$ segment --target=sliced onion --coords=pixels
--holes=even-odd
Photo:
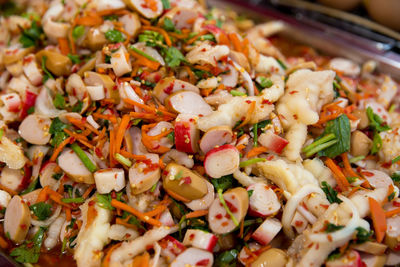
[[[44,227],[48,226],[57,219],[61,211],[61,205],[57,205],[57,207],[52,216],[49,218],[43,221],[39,221],[34,219],[31,219],[31,224],[35,226]]]
[[[301,205],[300,204],[297,208],[297,210],[301,215],[305,217],[310,224],[314,224],[317,220],[317,218],[309,211]]]
[[[241,66],[235,62],[233,61],[232,61],[234,66],[242,76],[244,81],[245,81],[246,87],[248,91],[248,95],[250,96],[254,96],[255,92],[254,85],[252,80],[250,76],[246,70]]]
[[[55,108],[47,88],[43,87],[40,92],[36,99],[35,106],[35,113],[48,117],[53,118],[57,117],[66,112],[65,110],[59,110]]]
[[[321,243],[342,241],[348,238],[351,238],[355,230],[360,224],[360,218],[359,213],[352,201],[345,197],[341,195],[339,197],[350,209],[352,213],[352,215],[351,219],[347,222],[345,227],[341,229],[329,234],[329,238],[328,239],[328,234],[324,233],[312,234],[308,237],[310,241]]]
[[[323,195],[324,195],[324,193],[321,188],[316,185],[312,184],[308,184],[304,186],[289,198],[283,211],[282,218],[282,223],[285,234],[291,238],[294,238],[294,234],[293,230],[291,226],[291,222],[294,216],[296,210],[302,200],[307,196],[312,193],[317,193]]]

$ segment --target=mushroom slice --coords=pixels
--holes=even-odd
[[[63,55],[59,53],[48,50],[40,50],[36,55],[36,59],[37,59],[39,64],[40,64],[45,61],[46,68],[50,71],[57,76],[61,76],[68,75],[71,71],[72,63],[70,59],[66,56]]]
[[[74,181],[79,183],[94,184],[95,182],[93,175],[85,166],[81,160],[78,156],[73,150],[69,149],[65,149],[58,158],[58,163],[61,169]],[[95,165],[95,161],[92,155],[85,151],[84,152]]]
[[[23,139],[32,144],[39,145],[44,145],[48,143],[50,139],[51,135],[49,134],[49,130],[51,122],[49,118],[35,114],[31,114],[26,117],[20,124],[18,132]]]
[[[216,126],[211,128],[203,135],[203,136],[200,141],[200,148],[204,154],[205,153],[206,153],[217,146],[221,146],[225,144],[230,143],[232,142],[234,137],[233,134],[232,130],[230,126]]]
[[[149,19],[152,19],[158,17],[163,11],[163,6],[161,1],[159,0],[150,0],[152,1],[144,0],[126,0],[125,2],[130,8],[135,10],[145,17]]]
[[[181,113],[196,115],[200,115],[206,116],[212,113],[212,108],[204,100],[200,95],[192,91],[179,91],[169,96],[165,101],[166,107],[170,110],[174,112]]]
[[[30,212],[28,205],[24,202],[20,196],[16,195],[10,201],[6,210],[4,221],[4,231],[9,235],[10,239],[16,243],[21,243],[25,238],[28,232],[31,223],[31,219]]]

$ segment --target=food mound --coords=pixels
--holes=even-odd
[[[378,72],[377,64],[371,60],[361,65],[348,59],[323,55],[312,48],[292,41],[282,34],[288,26],[278,20],[259,24],[230,10],[207,9],[202,1],[186,0],[43,0],[21,1],[6,4],[0,19],[0,248],[17,262],[37,266],[115,267],[120,266],[246,266],[259,267],[304,266],[376,266],[393,265],[400,262],[400,202],[399,198],[400,168],[400,121],[398,83],[389,76]]]

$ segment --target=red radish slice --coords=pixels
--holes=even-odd
[[[236,147],[229,144],[228,144],[215,148],[214,148],[206,154],[204,162],[205,171],[209,176],[213,178],[217,178],[234,173],[239,167],[240,159],[240,154]]]
[[[193,210],[204,210],[209,208],[212,203],[214,199],[214,187],[210,182],[206,181],[205,182],[207,186],[207,194],[203,197],[199,199],[193,200],[187,203],[184,203],[187,207]]]
[[[19,95],[15,93],[8,93],[10,94],[5,94],[1,96],[0,97],[1,99],[8,111],[13,112],[17,112],[20,110],[21,106],[21,100]]]
[[[161,255],[169,261],[173,260],[187,248],[180,242],[171,236],[167,236],[159,242],[160,246],[162,247],[161,254]]]
[[[173,77],[168,77],[159,81],[155,87],[154,88],[153,92],[156,97],[163,103],[166,98],[170,95],[176,92],[184,90],[188,91],[192,91],[199,94],[200,92],[198,88],[194,85],[190,83],[177,79]]]
[[[208,250],[209,252],[213,252],[213,250],[216,244],[217,244],[218,238],[213,234],[200,230],[193,229],[189,229],[186,233],[184,238],[183,243],[186,246],[190,246],[201,249]]]
[[[48,143],[50,139],[51,135],[49,134],[49,130],[51,122],[49,118],[33,114],[26,117],[21,123],[18,131],[22,138],[28,142],[32,144],[40,145],[44,145]]]
[[[208,220],[210,229],[217,234],[224,234],[232,231],[236,226],[235,224],[218,198],[216,198],[211,205],[209,209]],[[224,193],[223,197],[229,209],[238,222],[239,222],[243,219],[247,212],[249,203],[248,194],[244,188],[238,187],[237,188],[231,189]]]
[[[289,142],[285,139],[276,134],[272,131],[268,129],[265,133],[261,134],[258,138],[258,142],[263,146],[276,153],[280,154]]]
[[[278,212],[281,206],[277,196],[273,190],[263,183],[257,183],[250,185],[247,189],[248,192],[253,191],[249,199],[249,215],[263,217],[274,214],[274,213]]]
[[[357,251],[353,250],[351,250],[344,255],[338,259],[326,262],[326,267],[361,267],[363,266],[360,255]]]
[[[281,223],[278,219],[274,218],[268,218],[260,225],[252,235],[252,238],[258,242],[263,245],[266,245],[271,242],[272,239],[278,234],[282,227]]]
[[[207,104],[200,94],[191,91],[181,91],[174,93],[168,97],[165,101],[166,107],[173,112],[180,113],[206,116],[212,113],[213,111],[210,105]]]
[[[192,115],[184,114],[179,114],[176,120],[174,131],[175,135],[175,145],[177,150],[188,153],[196,153],[198,150],[198,142],[200,138],[200,132],[197,126],[197,117]]]
[[[37,94],[34,93],[28,90],[26,90],[25,93],[25,99],[23,102],[22,109],[20,114],[20,118],[22,119],[26,117],[28,115],[28,111],[31,107],[35,106],[35,102],[36,100]]]
[[[221,146],[225,144],[230,143],[232,142],[234,137],[233,134],[231,127],[227,126],[217,126],[209,129],[203,136],[200,141],[200,148],[204,154],[205,153],[206,153],[217,146]]]
[[[171,263],[170,267],[185,267],[189,266],[204,267],[211,267],[213,264],[213,254],[207,251],[200,249],[192,247],[187,249],[184,252],[177,256],[175,260]]]

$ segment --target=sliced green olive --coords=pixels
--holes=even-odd
[[[163,172],[163,187],[189,200],[193,200],[201,198],[207,194],[207,186],[203,177],[193,172],[189,169],[175,163],[168,164]]]
[[[67,75],[69,74],[71,70],[72,64],[71,60],[66,56],[63,55],[59,53],[48,50],[41,50],[36,54],[36,58],[38,61],[40,65],[44,57],[46,57],[45,64],[46,68],[52,73],[57,76],[62,76]]]

